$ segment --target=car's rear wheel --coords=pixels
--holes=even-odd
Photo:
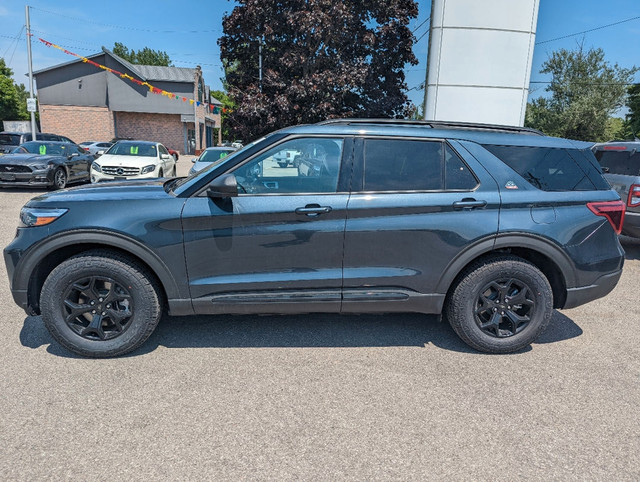
[[[67,181],[67,175],[66,170],[62,167],[58,167],[55,171],[53,177],[53,181],[52,188],[57,190],[58,189],[62,189],[66,187]]]
[[[517,351],[531,344],[546,328],[552,315],[553,295],[548,280],[537,267],[523,259],[515,256],[506,255],[488,258],[475,263],[462,273],[449,295],[445,309],[447,319],[458,336],[470,346],[480,351],[491,353],[507,353]]]
[[[72,352],[84,356],[101,358],[123,355],[138,348],[152,333],[160,320],[162,309],[161,292],[153,276],[144,268],[134,261],[116,253],[100,250],[93,250],[70,258],[55,268],[46,279],[40,296],[40,307],[43,319],[48,330],[59,343]]]

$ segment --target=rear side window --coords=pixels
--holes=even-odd
[[[365,139],[364,190],[381,192],[398,191],[437,191],[445,189],[456,190],[469,190],[475,188],[477,181],[466,165],[455,152],[445,143],[438,141],[400,140],[379,139]]]
[[[608,151],[598,150],[595,154],[596,158],[602,167],[608,168],[608,172],[612,174],[618,174],[634,176],[640,175],[640,152],[636,152],[635,150],[615,151]]]
[[[505,163],[536,188],[546,191],[599,190],[607,190],[611,188],[599,172],[595,158],[589,150],[581,151],[558,148],[511,146],[485,145],[483,147]]]
[[[20,144],[21,144],[20,139],[20,135],[6,134],[0,134],[0,145],[7,145],[12,146],[10,145],[16,146]]]

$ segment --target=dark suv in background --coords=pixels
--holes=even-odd
[[[444,313],[457,334],[473,348],[492,353],[514,352],[532,343],[548,325],[553,308],[571,308],[606,295],[614,288],[622,272],[624,253],[618,241],[625,205],[604,179],[589,144],[547,137],[531,129],[442,122],[346,119],[283,129],[255,142],[187,178],[114,183],[65,190],[36,197],[24,206],[16,238],[4,251],[14,301],[29,314],[41,314],[53,337],[74,353],[97,357],[116,356],[136,349],[151,335],[166,305],[171,315],[241,313],[350,313],[395,312]],[[286,151],[299,153],[304,162],[280,168],[278,161]]]
[[[594,153],[602,168],[605,177],[614,189],[626,203],[627,208],[622,230],[622,234],[634,237],[640,238],[640,140],[634,141],[614,141],[593,146]]]
[[[0,155],[11,153],[17,147],[29,141],[32,141],[32,134],[30,133],[12,132],[4,131],[0,133]],[[74,144],[74,142],[67,137],[55,134],[41,133],[36,133],[36,140],[60,142],[64,142]]]

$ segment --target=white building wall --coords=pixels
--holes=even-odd
[[[522,126],[524,122],[535,39],[539,0],[433,0],[425,104],[425,119],[434,120],[460,121]]]

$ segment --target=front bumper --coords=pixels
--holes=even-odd
[[[16,172],[18,173],[0,173],[0,186],[6,187],[13,186],[20,187],[31,186],[36,187],[49,186],[53,185],[53,171],[49,170],[42,171],[36,171],[24,173]]]
[[[132,179],[150,179],[158,177],[158,170],[157,168],[153,171],[148,173],[125,176],[111,175],[98,172],[92,169],[91,172],[91,182],[96,183],[104,181],[111,181],[113,180],[120,181]]]

